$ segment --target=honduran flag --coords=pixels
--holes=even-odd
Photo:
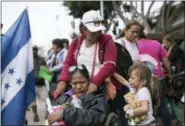
[[[23,125],[25,118],[26,110],[28,106],[35,98],[34,74],[33,69],[33,63],[32,44],[30,40],[31,38],[29,19],[27,10],[25,9],[15,22],[10,28],[7,32],[2,38],[1,45],[1,80],[2,78],[1,85],[1,124],[4,125]]]

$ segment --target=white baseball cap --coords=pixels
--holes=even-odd
[[[102,21],[103,21],[102,17],[100,15],[97,11],[93,10],[91,10],[85,13],[84,14],[82,20],[83,25],[86,27],[87,27],[88,30],[92,32],[97,32],[98,31],[105,30],[106,29],[104,25],[101,23],[98,24],[98,25],[95,23],[93,22]]]

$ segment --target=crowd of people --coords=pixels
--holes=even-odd
[[[138,21],[130,21],[125,27],[120,37],[113,39],[111,35],[106,34],[102,32],[106,29],[103,23],[103,20],[97,11],[92,10],[85,13],[82,18],[82,22],[80,26],[81,35],[73,39],[71,43],[66,39],[54,39],[52,42],[52,47],[48,52],[47,57],[43,58],[38,55],[38,49],[35,45],[33,48],[35,77],[35,84],[37,97],[39,97],[44,101],[49,97],[53,106],[59,106],[59,110],[46,114],[46,118],[50,124],[61,121],[65,122],[59,125],[64,126],[102,126],[110,113],[115,113],[119,117],[110,125],[117,125],[122,126],[131,125],[132,119],[146,114],[148,117],[136,124],[148,126],[156,124],[156,118],[161,118],[162,122],[165,126],[172,126],[172,120],[167,105],[169,100],[168,96],[173,94],[168,91],[169,87],[165,78],[171,79],[174,74],[184,71],[185,66],[182,66],[185,62],[181,59],[184,58],[183,51],[168,34],[163,40],[163,44],[156,40],[148,39],[144,32],[144,27]],[[134,94],[134,98],[139,100],[140,105],[137,107],[130,107],[126,110],[122,107],[131,102],[123,97],[130,92]],[[48,70],[48,73],[52,73],[52,80],[49,82],[38,76],[40,66],[45,66]],[[34,121],[39,121],[36,103],[35,101],[31,104],[34,115]],[[177,120],[178,124],[183,124],[182,120],[178,116]],[[50,84],[48,92],[46,88],[45,83]],[[156,97],[157,91],[160,97]],[[118,52],[118,45],[121,48]],[[180,85],[180,86],[184,86],[184,82]],[[122,63],[118,58],[121,58]],[[120,64],[126,64],[121,66]],[[180,110],[176,110],[177,113]]]

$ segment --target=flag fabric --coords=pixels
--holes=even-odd
[[[33,64],[33,60],[32,45],[30,40],[31,38],[29,19],[27,10],[25,9],[15,22],[10,28],[7,32],[2,38],[1,45],[2,46],[1,53],[1,77],[2,81],[1,88],[2,92],[1,97],[1,124],[4,125],[23,125],[24,123],[25,118],[26,110],[28,106],[35,98],[35,88],[34,79]]]

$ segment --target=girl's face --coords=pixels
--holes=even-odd
[[[82,74],[78,71],[74,73],[71,77],[71,84],[74,91],[74,94],[81,95],[86,93],[87,91],[89,86],[89,82],[87,78],[84,78],[86,77],[82,75],[84,74]]]
[[[142,82],[137,73],[137,70],[133,70],[130,75],[129,82],[131,87],[137,89],[141,87],[142,87]]]
[[[129,29],[125,31],[125,35],[126,39],[127,39],[132,42],[136,41],[136,40],[138,37],[140,30],[140,26],[136,25],[132,25]]]

